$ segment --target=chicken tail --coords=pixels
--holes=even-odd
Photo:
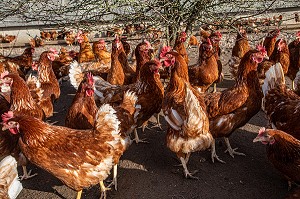
[[[128,90],[127,90],[124,95],[122,105],[121,103],[121,107],[128,111],[131,115],[136,114],[135,112],[140,110],[137,108],[139,107],[136,103],[138,99],[137,95],[135,93]]]
[[[192,134],[210,134],[209,130],[208,119],[207,115],[205,111],[202,106],[201,106],[197,97],[193,92],[188,84],[186,82],[185,91],[185,100],[184,107],[187,117],[183,124],[183,129],[187,132],[191,133]]]
[[[265,76],[264,82],[262,88],[264,96],[266,96],[269,90],[273,89],[274,88],[279,85],[285,85],[285,80],[283,70],[281,65],[279,62],[274,65],[270,67],[270,68],[265,74],[266,78]]]
[[[0,163],[0,198],[16,198],[23,188],[22,185],[18,179],[17,163],[15,159],[11,156],[6,156]]]
[[[72,86],[76,89],[78,89],[78,87],[80,83],[83,79],[84,78],[84,74],[80,65],[75,59],[70,65],[69,74],[70,82]]]

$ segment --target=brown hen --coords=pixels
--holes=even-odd
[[[268,117],[270,124],[272,128],[284,131],[289,134],[290,134],[297,139],[300,139],[300,126],[298,123],[300,119],[300,97],[286,87],[285,82],[283,71],[280,63],[276,63],[278,64],[272,66],[266,74],[266,78],[262,87],[264,95],[264,102],[263,106],[266,113]]]
[[[257,69],[258,64],[266,55],[265,48],[259,47],[259,50],[251,50],[246,53],[242,59],[239,66],[238,74],[235,85],[232,87],[220,92],[205,94],[205,101],[207,108],[208,115],[210,123],[210,131],[214,138],[224,137],[227,148],[227,152],[234,158],[234,154],[239,155],[245,155],[236,151],[236,149],[232,149],[228,138],[236,129],[246,124],[254,115],[258,113],[261,107],[262,94],[258,78]],[[215,144],[213,144],[212,157],[213,163],[215,157],[219,162],[224,162],[218,158],[215,148]]]
[[[289,182],[289,189],[291,186],[291,182],[300,183],[300,141],[288,134],[281,130],[269,129],[261,128],[257,137],[252,142],[262,142],[266,147],[267,156],[269,160],[277,170],[281,172]]]
[[[197,64],[195,66],[189,67],[188,73],[189,75],[190,83],[194,86],[198,88],[201,92],[203,92],[207,91],[210,86],[211,85],[218,79],[219,75],[218,64],[215,56],[214,55],[215,53],[210,39],[209,38],[199,46],[199,56]]]
[[[186,178],[194,178],[193,173],[188,170],[187,165],[190,156],[192,152],[201,151],[205,150],[211,147],[213,138],[209,130],[209,122],[206,111],[206,108],[203,97],[190,85],[189,81],[187,64],[184,58],[178,52],[166,52],[162,51],[161,58],[165,58],[164,65],[167,67],[171,67],[171,76],[170,81],[167,87],[165,96],[163,102],[163,107],[162,107],[165,118],[169,125],[167,131],[166,140],[168,148],[175,153],[180,160],[184,169],[184,174]]]

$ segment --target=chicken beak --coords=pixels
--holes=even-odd
[[[265,61],[266,60],[269,60],[269,56],[265,55],[267,56],[264,56]]]
[[[260,136],[258,136],[253,140],[253,144],[254,142],[258,142],[262,141]]]

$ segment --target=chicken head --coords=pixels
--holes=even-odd
[[[273,138],[268,132],[268,128],[267,131],[264,127],[260,129],[258,134],[256,138],[252,141],[255,142],[259,142],[259,141],[264,144],[274,144],[275,142],[274,136]]]

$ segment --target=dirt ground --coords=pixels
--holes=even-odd
[[[246,156],[237,156],[233,158],[223,152],[226,148],[223,139],[217,140],[217,155],[227,163],[224,164],[218,162],[212,163],[210,157],[210,151],[199,152],[193,153],[188,164],[189,170],[200,170],[195,176],[199,177],[199,180],[187,179],[184,178],[182,167],[175,166],[179,164],[174,153],[166,147],[165,138],[166,123],[162,117],[163,131],[157,128],[147,129],[143,134],[140,129],[139,134],[141,138],[146,138],[149,143],[147,144],[142,143],[138,144],[133,143],[121,158],[118,173],[118,190],[114,190],[108,191],[108,198],[121,199],[141,199],[139,198],[152,199],[162,198],[171,199],[189,199],[196,198],[211,199],[215,198],[230,199],[278,199],[285,198],[288,192],[288,186],[287,182],[283,177],[268,161],[266,157],[265,146],[259,143],[252,143],[260,127],[266,126],[267,122],[263,112],[259,112],[243,127],[236,130],[230,138],[231,143],[233,148],[238,147],[240,152],[246,153]],[[76,192],[67,187],[59,180],[50,174],[31,164],[27,167],[39,175],[31,179],[22,181],[22,184],[24,188],[17,199],[71,199],[76,198]],[[64,125],[65,115],[75,93],[75,89],[70,85],[68,81],[64,81],[61,86],[61,96],[55,105],[55,113],[53,117],[49,118],[48,122],[57,122],[56,125]],[[233,83],[229,73],[227,63],[229,56],[229,51],[224,51],[222,57],[222,61],[224,65],[223,69],[225,76],[224,81],[218,85],[218,91],[230,87]],[[82,197],[84,199],[96,199],[100,197],[99,185],[95,185],[89,189],[84,190]],[[197,47],[189,49],[190,60],[195,61],[198,53]],[[38,48],[35,54],[37,58],[41,50]]]

